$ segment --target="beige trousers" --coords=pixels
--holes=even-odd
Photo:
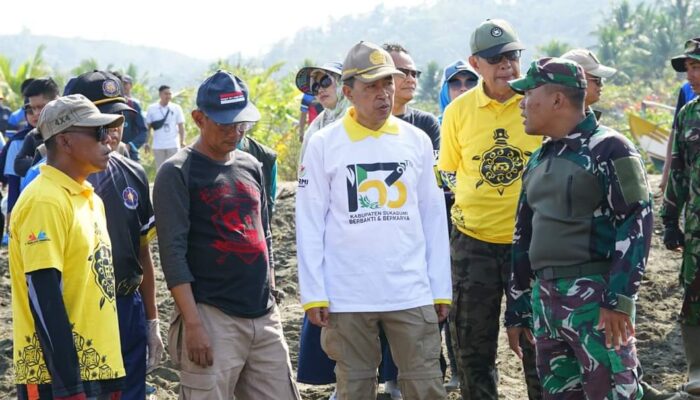
[[[173,362],[179,366],[181,384],[179,398],[183,400],[216,400],[229,399],[244,400],[299,400],[300,396],[293,380],[288,348],[283,334],[279,311],[276,305],[270,313],[256,319],[238,318],[224,313],[215,307],[199,303],[197,305],[200,317],[210,339],[214,361],[211,367],[201,367],[188,360],[186,342],[187,331],[176,306],[168,335],[168,350]]]
[[[390,345],[393,358],[399,370],[398,379],[399,387],[405,400],[434,400],[446,398],[446,393],[442,384],[442,376],[439,366],[441,339],[439,332],[437,315],[432,304],[407,310],[384,312],[330,313],[328,326],[322,329],[321,344],[323,349],[331,359],[336,360],[336,371],[338,400],[354,400],[375,399],[377,394],[377,368],[381,360],[381,351],[378,328],[382,327]]]

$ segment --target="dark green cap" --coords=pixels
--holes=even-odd
[[[672,67],[678,72],[686,72],[685,60],[691,58],[696,60],[700,60],[700,38],[689,39],[685,44],[684,54],[674,57],[671,60]]]
[[[519,41],[518,37],[511,25],[507,21],[500,19],[488,19],[482,23],[472,34],[470,40],[470,46],[472,55],[476,55],[482,57],[492,57],[510,51],[526,49]]]
[[[532,62],[525,76],[519,79],[509,81],[510,87],[516,92],[522,94],[527,90],[531,90],[546,84],[555,84],[575,88],[585,89],[587,86],[585,75],[582,67],[573,61],[561,58],[545,57]]]

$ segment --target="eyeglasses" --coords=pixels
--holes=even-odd
[[[481,57],[486,60],[488,64],[495,65],[500,64],[505,57],[509,61],[519,61],[521,54],[521,50],[513,50],[490,57]]]
[[[329,87],[333,84],[333,80],[328,74],[324,75],[319,79],[318,80],[314,80],[311,86],[311,90],[313,95],[317,95],[321,88],[325,89]]]
[[[478,80],[470,79],[467,78],[461,79],[458,77],[454,77],[448,81],[449,89],[454,90],[460,90],[464,88],[468,90],[472,88],[478,84]]]
[[[231,133],[235,132],[242,135],[246,133],[252,129],[255,123],[249,122],[237,122],[225,124],[217,123],[212,120],[220,130],[226,133]]]
[[[414,78],[415,79],[419,79],[422,73],[422,72],[418,70],[414,70],[403,68],[395,68],[404,74],[406,75],[406,77],[410,76]]]
[[[45,106],[46,105],[36,106],[33,107],[29,104],[25,104],[23,107],[25,114],[30,115],[39,115]]]
[[[596,85],[600,87],[604,85],[604,78],[601,77],[587,76],[586,79],[588,81],[595,83]]]

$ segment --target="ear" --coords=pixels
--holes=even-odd
[[[563,108],[567,106],[568,102],[568,100],[562,91],[554,91],[552,94],[551,104],[553,110],[558,110]]]
[[[191,113],[192,118],[195,123],[197,127],[201,129],[203,124],[203,121],[205,117],[204,113],[200,110],[194,109]]]
[[[469,56],[468,61],[472,68],[474,68],[478,73],[479,71],[477,56],[471,55],[473,56]]]
[[[60,135],[56,135],[55,139],[56,143],[56,147],[61,149],[61,151],[66,153],[71,154],[73,149],[70,140],[69,135],[63,134],[58,134]]]
[[[345,98],[347,98],[351,103],[353,102],[352,93],[352,88],[351,88],[343,83],[341,83],[342,85],[342,92]]]

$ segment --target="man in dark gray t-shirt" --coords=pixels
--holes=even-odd
[[[265,183],[260,163],[253,156],[236,149],[245,134],[260,117],[258,110],[249,100],[248,88],[242,80],[225,71],[218,71],[202,83],[197,94],[197,109],[192,112],[192,118],[200,130],[200,136],[194,144],[181,150],[162,165],[156,177],[154,188],[154,205],[162,266],[167,283],[176,303],[169,334],[169,350],[172,360],[179,366],[181,383],[180,398],[209,399],[239,398],[244,399],[297,400],[299,395],[291,376],[291,365],[287,346],[283,336],[279,312],[271,295],[269,249],[271,239],[267,213]]]

